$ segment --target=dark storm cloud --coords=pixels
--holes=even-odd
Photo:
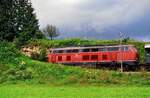
[[[58,26],[62,34],[60,37],[62,38],[67,37],[75,37],[90,38],[109,39],[118,38],[118,32],[122,31],[128,33],[125,33],[129,36],[140,39],[140,38],[143,39],[146,34],[148,34],[149,30],[143,26],[150,19],[147,19],[144,23],[143,21],[147,15],[147,13],[150,9],[149,4],[150,4],[150,0],[43,0],[32,0],[34,6],[36,10],[37,15],[40,21],[40,25],[42,29],[46,24],[52,24]],[[145,33],[141,33],[143,34],[141,37],[140,32],[147,32]],[[143,24],[142,26],[137,24],[138,23]],[[140,27],[143,29],[139,31],[138,31]],[[145,26],[149,27],[149,23]],[[135,30],[135,28],[138,27],[138,30]],[[132,26],[133,28],[134,30],[132,30]],[[149,39],[148,36],[147,39]]]

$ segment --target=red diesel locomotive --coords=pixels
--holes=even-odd
[[[101,66],[105,65],[114,66],[112,67],[119,65],[120,62],[124,62],[122,63],[127,66],[130,65],[137,65],[138,61],[138,52],[136,48],[132,45],[121,45],[116,46],[100,46],[82,47],[76,47],[58,48],[50,49],[50,54],[48,56],[48,62],[57,63],[72,65],[83,65],[87,66],[87,65],[100,67]]]

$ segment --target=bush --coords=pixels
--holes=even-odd
[[[31,54],[31,58],[35,60],[39,60],[39,54],[34,52]]]
[[[37,53],[35,52],[31,54],[31,58],[35,60],[43,61],[47,61],[47,52],[46,47],[45,49],[44,47],[40,49],[40,53]]]
[[[4,72],[8,70],[9,68],[9,67],[3,64],[0,64],[0,83],[2,83],[6,81],[7,80],[5,74],[4,76]]]
[[[18,49],[17,50],[15,44],[6,42],[0,42],[0,64],[16,63],[18,63],[17,59],[16,58],[21,55]]]
[[[8,67],[10,68],[4,71],[3,72],[4,77],[5,75],[6,81],[10,81],[25,80],[32,79],[33,77],[32,72],[33,72],[32,68],[30,68],[28,67],[27,69],[27,64],[26,66],[25,62],[21,61],[23,62],[19,63],[21,64],[15,67]]]
[[[47,61],[47,52],[46,47],[45,49],[44,47],[40,49],[39,60],[42,61]]]

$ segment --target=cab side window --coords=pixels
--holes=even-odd
[[[84,49],[81,51],[86,52],[90,52],[90,49]]]
[[[98,52],[99,49],[98,48],[94,48],[90,50],[93,52]]]

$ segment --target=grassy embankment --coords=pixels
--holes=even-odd
[[[6,42],[1,42],[0,45],[0,60],[1,58],[0,67],[0,83],[7,83],[5,82],[11,83],[15,83],[22,82],[32,84],[36,84],[34,83],[41,84],[64,85],[76,84],[91,85],[130,85],[134,84],[139,85],[149,85],[150,83],[149,76],[150,75],[143,72],[142,74],[126,74],[118,72],[112,71],[103,70],[89,69],[77,67],[74,67],[64,66],[60,64],[54,64],[33,60],[30,58],[26,57],[20,53],[18,49],[17,50],[15,44]],[[39,45],[43,47],[58,47],[58,46],[62,47],[72,45],[76,45],[80,46],[87,45],[99,45],[103,43],[104,44],[115,44],[119,41],[100,41],[96,40],[92,41],[88,40],[83,40],[76,39],[72,40],[64,40],[50,41],[44,40],[34,41],[30,42],[30,45]],[[132,41],[132,43],[136,43],[134,42]]]
[[[33,60],[21,54],[14,43],[2,42],[0,44],[0,98],[88,98],[94,98],[98,97],[105,98],[107,97],[112,98],[116,97],[121,98],[149,98],[149,89],[150,82],[149,78],[150,78],[149,74],[143,72],[139,74],[126,74],[118,72],[112,71],[103,70],[89,69],[77,67],[73,67],[65,66],[58,64],[54,64]],[[72,45],[76,45],[76,44],[80,46],[84,45],[88,45],[90,43],[94,43],[98,45],[102,41],[88,41],[82,40],[78,42],[78,40],[51,41],[43,40],[31,42],[30,41],[30,45],[38,45],[42,47],[58,47],[58,46],[62,47]],[[138,47],[143,45],[141,43]]]

